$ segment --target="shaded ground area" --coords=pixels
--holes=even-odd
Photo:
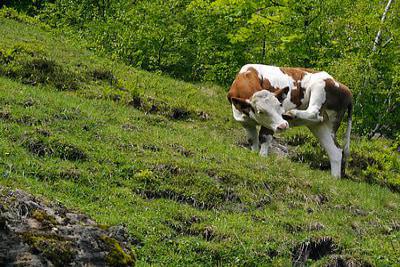
[[[130,237],[122,226],[107,227],[97,224],[85,215],[73,212],[58,204],[52,204],[19,190],[13,191],[1,186],[0,188],[0,266],[80,266],[134,266],[136,256],[130,247],[138,242]]]

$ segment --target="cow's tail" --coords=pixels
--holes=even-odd
[[[348,118],[347,123],[347,127],[344,139],[343,155],[342,166],[342,173],[344,173],[344,170],[346,166],[347,161],[350,155],[350,139],[352,124],[352,117],[353,107],[352,103],[350,103],[347,108]]]

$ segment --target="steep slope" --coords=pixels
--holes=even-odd
[[[125,224],[137,241],[135,248],[138,264],[203,265],[229,264],[242,265],[313,263],[320,265],[347,263],[382,265],[399,264],[400,196],[384,187],[350,180],[335,180],[325,171],[311,170],[307,165],[274,156],[262,158],[238,145],[238,140],[244,139],[241,129],[233,122],[223,89],[210,85],[194,85],[134,69],[113,60],[95,55],[76,41],[38,26],[0,17],[0,55],[2,63],[0,70],[0,162],[1,185],[20,188],[81,210],[103,224]]]

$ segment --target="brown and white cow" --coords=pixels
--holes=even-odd
[[[266,156],[274,133],[285,130],[291,126],[306,125],[318,139],[321,145],[327,152],[331,167],[331,174],[335,177],[339,177],[344,174],[345,162],[349,155],[350,137],[352,118],[352,94],[346,86],[338,82],[326,72],[318,72],[311,69],[279,67],[256,64],[247,64],[240,69],[230,89],[227,97],[232,105],[233,117],[246,129],[251,149],[255,151],[260,151],[260,155]],[[348,112],[348,119],[345,137],[345,144],[343,150],[338,146],[336,139],[336,133],[338,129],[346,111]],[[257,125],[261,126],[258,134]]]

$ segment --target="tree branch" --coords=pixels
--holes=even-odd
[[[393,1],[394,0],[388,0],[388,2],[386,6],[383,14],[381,18],[381,24],[383,24],[386,18],[386,16],[388,12]],[[374,52],[376,51],[378,43],[379,43],[381,37],[382,31],[381,26],[375,38],[374,43],[372,50]]]

